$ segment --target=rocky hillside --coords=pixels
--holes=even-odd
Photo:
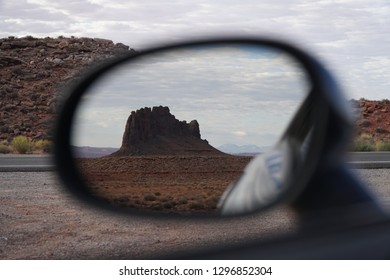
[[[48,38],[40,39],[29,36],[22,38],[11,37],[0,39],[0,142],[5,141],[9,142],[16,136],[21,135],[26,136],[33,140],[40,139],[50,139],[50,131],[56,108],[56,100],[63,90],[66,83],[92,64],[104,59],[126,52],[135,51],[120,43],[114,44],[111,40],[84,38]]]
[[[357,137],[365,136],[371,143],[386,142],[390,142],[390,100],[375,101],[373,100],[359,99],[361,100],[351,100],[350,103],[352,105],[352,109],[357,119],[355,123]]]
[[[191,155],[195,154],[216,155],[223,155],[223,153],[212,147],[207,141],[201,139],[200,131],[198,122],[194,120],[189,123],[177,120],[170,112],[168,107],[159,106],[151,108],[147,107],[131,112],[125,127],[121,148],[111,156],[148,155]]]

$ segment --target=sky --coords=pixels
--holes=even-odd
[[[179,120],[189,122],[195,118],[200,124],[201,137],[208,140],[211,145],[218,147],[224,144],[271,146],[277,141],[287,126],[290,120],[310,90],[310,84],[303,69],[297,61],[287,54],[276,49],[239,44],[217,45],[173,50],[126,63],[104,76],[85,93],[83,104],[76,117],[74,140],[75,146],[119,147],[129,113],[140,108],[168,105],[171,113]]]
[[[390,98],[390,1],[386,0],[340,0],[336,1],[276,0],[269,1],[247,0],[239,1],[235,0],[219,1],[204,0],[194,1],[183,0],[161,1],[154,0],[146,1],[119,1],[97,0],[82,1],[62,0],[0,0],[0,37],[16,36],[21,37],[28,35],[39,37],[75,36],[111,39],[116,43],[120,42],[139,50],[162,43],[180,41],[193,38],[208,37],[215,35],[234,35],[265,36],[290,42],[310,52],[317,57],[332,71],[344,90],[346,98],[386,99]]]

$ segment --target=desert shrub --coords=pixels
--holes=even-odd
[[[220,200],[220,196],[214,195],[210,197],[208,197],[210,198],[206,200],[206,206],[211,209],[217,209],[218,204]]]
[[[155,201],[156,199],[155,195],[151,194],[145,194],[144,199],[146,201]]]
[[[118,197],[117,200],[119,203],[125,203],[129,202],[129,198],[126,196],[120,196],[122,197]]]
[[[39,140],[34,143],[34,148],[41,151],[45,153],[48,153],[52,151],[52,145],[51,141],[47,140]]]
[[[159,211],[163,210],[163,206],[159,203],[156,203],[152,205],[151,208],[151,209],[155,211]]]
[[[372,142],[372,135],[371,135],[364,133],[355,138],[355,139],[352,144],[350,150],[356,152],[360,152],[375,151],[376,149],[375,145]]]
[[[361,124],[362,127],[369,127],[371,124],[371,122],[367,120],[364,120]]]
[[[362,152],[375,151],[376,149],[375,145],[369,142],[361,140],[357,139],[359,140],[355,140],[352,146],[352,151],[358,152]]]
[[[37,39],[35,38],[31,35],[28,35],[23,38],[29,41],[32,41]]]
[[[0,143],[0,154],[7,154],[11,152],[11,151],[10,147],[2,143]]]
[[[373,136],[369,134],[365,133],[362,134],[357,138],[365,141],[369,141],[372,140]]]
[[[212,196],[210,196],[209,200],[214,203],[217,204],[218,204],[219,200],[220,200],[220,196],[214,195]]]
[[[204,205],[205,209],[212,210],[212,209],[216,209],[217,207],[217,203],[215,201],[211,200],[205,200]]]
[[[379,151],[390,151],[390,142],[377,142],[376,145],[376,150]]]
[[[24,74],[23,67],[14,67],[12,71],[13,74],[19,76],[25,75]]]
[[[31,142],[27,137],[23,136],[16,136],[12,141],[12,146],[16,152],[21,153],[19,154],[24,154],[32,150],[32,144]]]
[[[388,132],[384,129],[380,127],[379,127],[374,130],[378,133],[384,133]]]
[[[162,205],[164,209],[172,209],[174,205],[173,204],[169,202],[164,202],[166,203],[162,203],[164,204]]]
[[[193,201],[189,204],[189,208],[193,210],[200,210],[204,209],[204,206],[202,202],[200,201]]]
[[[178,203],[179,205],[186,204],[188,203],[188,199],[187,198],[183,198],[183,197],[179,199],[177,203]]]

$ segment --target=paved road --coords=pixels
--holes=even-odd
[[[350,166],[356,168],[390,168],[390,152],[356,152],[354,153],[349,153],[347,157],[347,161],[348,161]]]
[[[390,152],[356,152],[348,154],[348,158],[351,159],[349,160],[354,162],[361,161],[374,161],[383,162],[390,161]]]
[[[45,155],[0,155],[0,172],[11,171],[20,171],[24,172],[29,171],[33,172],[44,171],[50,171],[54,170],[54,166],[53,161],[51,156]],[[352,153],[348,154],[347,159],[351,167],[356,168],[390,168],[390,152],[360,152],[356,153]]]
[[[0,155],[0,172],[4,172],[8,171],[13,172],[18,171],[25,172],[29,171],[33,172],[46,171],[50,171],[54,170],[54,164],[51,156],[45,155]]]

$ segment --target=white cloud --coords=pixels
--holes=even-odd
[[[247,134],[247,132],[245,131],[233,131],[233,134],[237,136],[246,136]]]

